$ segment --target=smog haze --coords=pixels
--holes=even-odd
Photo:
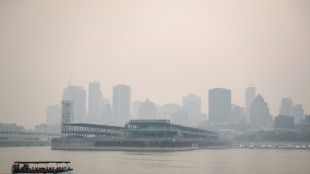
[[[194,93],[202,98],[202,112],[208,114],[208,90],[219,87],[231,90],[232,103],[245,106],[245,89],[251,84],[256,87],[256,92],[264,97],[273,116],[277,115],[283,97],[289,97],[297,104],[302,104],[306,114],[310,114],[310,2],[305,0],[275,0],[249,1],[245,0],[227,1],[179,0],[157,1],[135,1],[43,1],[29,0],[23,1],[1,0],[0,5],[0,54],[1,104],[0,117],[1,123],[16,123],[32,129],[36,124],[45,123],[45,110],[48,105],[60,104],[63,90],[69,83],[88,89],[89,82],[100,81],[103,97],[112,100],[112,89],[114,85],[121,84],[131,85],[132,93],[132,100],[144,100],[149,98],[158,105],[169,103],[181,104],[183,97]]]

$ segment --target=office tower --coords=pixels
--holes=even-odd
[[[62,114],[62,124],[68,124],[73,123],[73,102],[69,100],[64,100],[61,102],[62,110],[61,108],[62,112],[61,112]]]
[[[240,106],[233,104],[231,106],[231,115],[232,123],[246,123],[246,115],[244,111],[244,108]]]
[[[157,109],[154,103],[152,102],[147,98],[146,101],[144,101],[141,105],[140,109],[139,110],[139,119],[156,119],[157,111]]]
[[[231,121],[230,115],[231,111],[231,91],[227,89],[220,88],[217,88],[209,90],[209,121],[215,123],[226,123]]]
[[[109,125],[113,124],[113,118],[111,105],[109,100],[108,99],[104,99],[103,110],[102,116],[103,118],[103,124],[105,124]]]
[[[294,123],[297,124],[301,124],[301,123],[304,118],[304,110],[302,105],[300,104],[296,104],[298,105],[294,105],[292,109],[292,115],[294,118]]]
[[[300,104],[294,105],[292,100],[288,98],[283,98],[281,102],[281,106],[279,110],[279,113],[282,115],[290,116],[294,117],[294,123],[296,124],[300,124],[304,118],[304,110],[302,105]]]
[[[247,116],[246,118],[249,123],[249,114],[251,105],[253,102],[256,96],[255,87],[249,87],[245,89],[245,112]]]
[[[171,115],[176,112],[180,111],[180,106],[176,104],[170,103],[169,104],[165,104],[161,106],[157,106],[157,119],[171,119]]]
[[[201,98],[195,95],[191,94],[183,98],[183,101],[182,106],[183,104],[183,109],[187,112],[188,120],[192,120],[195,121],[199,120],[199,117],[201,113]]]
[[[250,125],[254,128],[270,128],[272,121],[271,114],[270,116],[268,105],[264,100],[261,95],[258,95],[254,100],[254,101],[251,106],[250,111]]]
[[[88,117],[87,121],[90,123],[102,123],[103,121],[102,115],[103,111],[103,100],[102,93],[100,89],[100,83],[98,82],[93,82],[89,83],[89,88],[88,107]]]
[[[279,110],[279,112],[281,115],[292,116],[293,105],[293,101],[291,99],[287,98],[283,98],[281,102],[281,106]]]
[[[75,86],[69,85],[63,92],[62,100],[71,100],[73,103],[73,122],[76,123],[81,123],[85,122],[86,108],[86,92],[83,88],[79,86]]]
[[[171,114],[171,122],[175,124],[178,124],[188,126],[188,117],[187,112],[182,109],[184,108],[180,108],[180,110]]]
[[[127,121],[130,119],[130,115],[131,99],[131,93],[130,86],[124,85],[118,85],[113,87],[113,118],[115,122],[116,125],[122,125]]]
[[[141,106],[141,104],[144,102],[140,101],[134,101],[133,104],[133,119],[138,119],[139,117],[139,110]]]
[[[48,106],[46,109],[46,121],[47,125],[60,125],[61,121],[61,109],[60,105],[51,105],[53,106]]]
[[[292,117],[284,115],[277,115],[279,116],[275,117],[275,128],[294,128],[294,117]]]

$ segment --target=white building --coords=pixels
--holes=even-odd
[[[124,85],[117,85],[113,87],[113,106],[112,104],[113,110],[113,119],[115,123],[115,125],[123,126],[128,120],[129,122],[131,111],[131,91],[130,86]]]
[[[79,86],[75,86],[69,85],[63,92],[62,100],[71,100],[73,103],[73,122],[76,123],[84,123],[86,119],[86,92],[83,88]]]
[[[98,82],[91,82],[89,83],[88,102],[88,115],[87,122],[90,123],[103,123],[103,117],[102,119],[104,101],[102,95],[102,93],[100,89],[100,83]]]

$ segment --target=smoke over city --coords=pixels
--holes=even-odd
[[[268,104],[272,118],[278,115],[282,98],[290,98],[296,104],[302,104],[305,114],[310,113],[309,96],[309,48],[310,42],[309,3],[305,1],[268,1],[252,2],[238,1],[232,2],[190,1],[168,1],[164,2],[150,1],[134,1],[128,2],[100,1],[46,1],[42,2],[32,1],[1,1],[0,22],[1,93],[1,123],[17,123],[33,129],[35,125],[46,122],[46,107],[53,105],[61,105],[64,90],[70,81],[71,85],[80,86],[85,90],[85,110],[88,110],[89,82],[95,81],[99,82],[103,98],[108,100],[113,106],[113,86],[124,84],[131,87],[131,101],[145,101],[148,97],[155,105],[176,104],[182,107],[183,97],[193,94],[201,98],[201,111],[209,120],[209,89],[222,88],[231,90],[231,103],[245,108],[245,89],[251,86],[256,87],[256,95],[260,94]]]
[[[310,0],[223,0],[219,1],[205,0],[58,0],[0,0],[0,7],[0,166],[0,173],[28,173],[97,174],[178,173],[182,174],[195,173],[236,173],[241,174],[256,173],[289,174],[293,173],[308,174],[310,170],[310,32]]]

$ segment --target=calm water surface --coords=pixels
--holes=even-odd
[[[71,166],[74,170],[74,174],[164,174],[243,174],[306,174],[310,174],[310,150],[281,150],[267,149],[263,150],[253,149],[213,149],[178,152],[125,152],[103,151],[64,151],[52,150],[48,147],[0,147],[0,174],[6,174],[10,173],[10,168],[13,162],[17,160],[34,160],[66,160],[71,161]]]

